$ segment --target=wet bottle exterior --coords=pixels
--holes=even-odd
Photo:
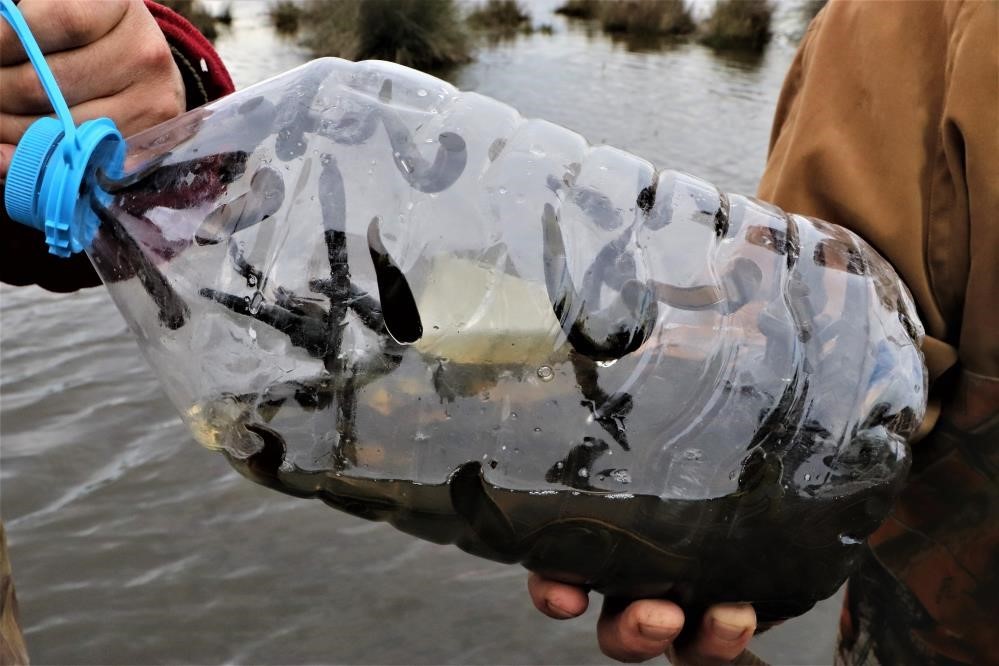
[[[257,482],[371,519],[384,520],[411,534],[620,596],[669,596],[693,607],[724,600],[753,601],[763,621],[796,615],[838,589],[868,536],[886,516],[908,468],[908,439],[924,415],[926,384],[919,344],[923,333],[908,293],[889,265],[863,240],[836,225],[793,215],[609,147],[591,147],[577,134],[542,121],[526,120],[501,103],[393,64],[322,59],[129,138],[122,173],[93,170],[81,194],[101,222],[87,251],[196,438]]]

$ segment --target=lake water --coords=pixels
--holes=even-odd
[[[383,524],[365,522],[331,510],[318,502],[287,498],[242,479],[219,456],[197,446],[180,423],[103,289],[56,296],[34,288],[0,288],[0,413],[2,506],[29,647],[35,664],[257,663],[456,664],[605,664],[593,631],[600,600],[581,620],[557,623],[538,614],[527,599],[524,570],[476,559],[455,549],[414,540]],[[554,2],[529,2],[536,23],[552,23],[556,34],[523,36],[480,48],[474,63],[448,74],[454,84],[507,101],[527,116],[541,117],[575,129],[593,142],[613,144],[666,166],[695,173],[730,191],[753,193],[764,163],[772,110],[803,24],[793,3],[780,5],[777,37],[760,59],[726,57],[694,44],[640,49],[550,14]],[[266,2],[234,2],[235,23],[217,42],[240,88],[304,62],[307,56],[266,26]],[[757,640],[755,651],[777,663],[830,663],[838,605],[835,598]]]

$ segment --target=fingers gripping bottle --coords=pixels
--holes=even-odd
[[[910,462],[906,441],[923,417],[926,394],[919,319],[904,284],[873,248],[845,229],[774,208],[609,147],[591,147],[577,134],[542,121],[525,119],[503,104],[394,64],[321,59],[122,141],[115,137],[93,154],[50,221],[70,234],[55,251],[86,249],[195,438],[253,480],[292,495],[315,498],[360,517],[386,521],[413,535],[619,596],[667,596],[693,608],[724,600],[753,601],[763,622],[799,614],[841,585],[867,537],[886,516]],[[48,218],[49,177],[61,155],[21,145],[11,167],[7,208],[24,223]]]

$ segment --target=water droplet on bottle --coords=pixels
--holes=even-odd
[[[255,341],[257,337],[257,335],[255,329],[251,328],[250,327],[247,331],[248,335],[249,336],[251,340]]]
[[[811,479],[811,475],[810,473],[806,473],[805,475],[804,473],[804,480],[806,481],[810,481]]]
[[[248,304],[248,309],[250,314],[254,315],[258,314],[262,305],[264,298],[260,291],[256,291]]]
[[[530,147],[529,151],[531,155],[538,157],[544,157],[546,154],[544,150],[541,146],[535,144]]]
[[[534,430],[535,433],[541,433],[542,431],[543,430],[539,427],[535,427]]]
[[[560,470],[563,469],[564,465],[565,464],[561,461],[560,461],[556,463],[555,467]]]
[[[418,89],[416,93],[418,97],[426,97],[428,93],[425,89]]]
[[[414,436],[414,441],[420,442],[429,440],[431,436],[421,431],[417,431]]]
[[[540,366],[537,371],[537,376],[543,381],[551,381],[554,376],[554,372],[550,366]]]
[[[617,361],[617,359],[613,359],[605,361],[597,361],[596,363],[599,367],[606,368],[612,367]]]
[[[498,193],[502,195],[505,195],[508,191],[506,187],[499,187],[498,189]]]
[[[703,457],[703,452],[699,449],[689,449],[683,452],[683,456],[686,460],[695,461],[700,461]]]
[[[491,460],[489,463],[490,468],[494,469],[498,466],[498,462],[495,460]]]
[[[589,475],[588,469],[582,468],[578,471],[578,476],[582,478],[587,478]]]

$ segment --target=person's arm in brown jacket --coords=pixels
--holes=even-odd
[[[843,2],[833,0],[812,24],[789,73],[778,104],[768,165],[758,193],[786,210],[814,216],[851,228],[872,244],[895,266],[914,296],[928,335],[923,346],[931,381],[930,410],[913,446],[914,463],[909,482],[889,521],[871,539],[872,553],[850,583],[839,657],[846,663],[934,663],[942,657],[973,663],[999,663],[999,637],[993,625],[999,614],[999,349],[999,47],[999,2]]]

